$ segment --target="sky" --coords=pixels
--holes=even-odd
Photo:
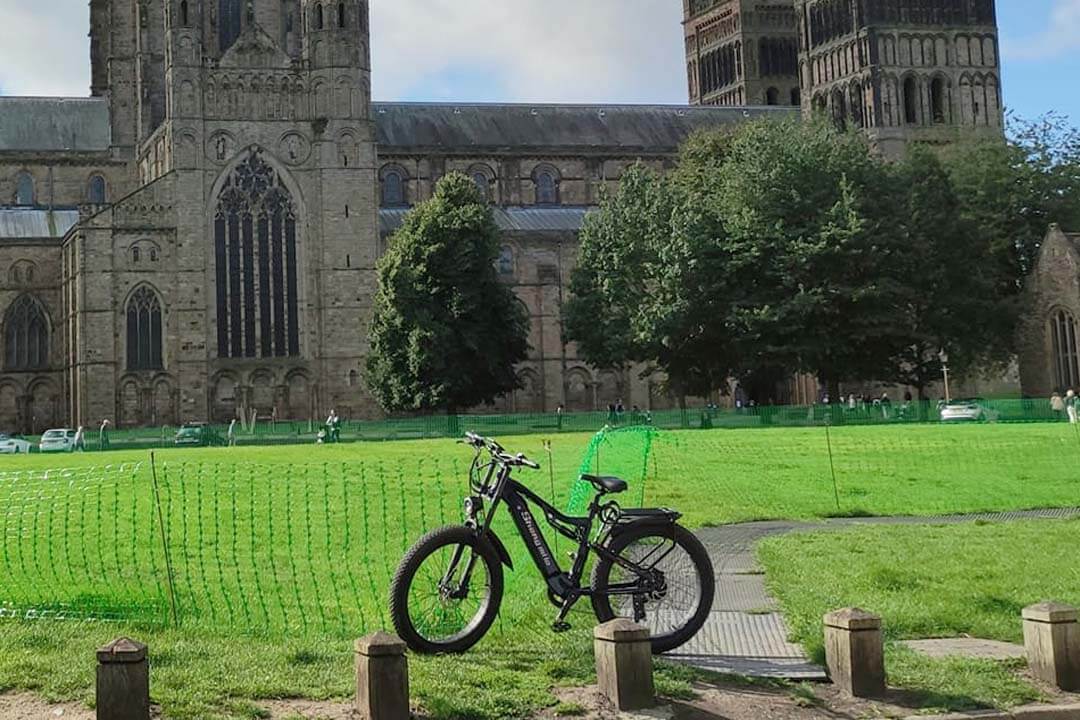
[[[682,45],[681,0],[372,0],[373,92],[376,100],[528,102],[685,103],[687,95]],[[998,0],[1005,105],[1021,117],[1033,118],[1054,110],[1080,126],[1080,95],[1073,80],[1080,75],[1080,0]],[[88,0],[0,0],[0,95],[86,96],[89,87]]]

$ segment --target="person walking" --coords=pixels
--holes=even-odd
[[[325,423],[327,442],[333,443],[338,441],[340,430],[340,420],[337,415],[336,409],[332,409]]]
[[[1055,420],[1061,421],[1065,419],[1065,403],[1060,393],[1056,391],[1054,391],[1050,399],[1050,406]]]
[[[99,450],[106,450],[110,449],[109,432],[110,421],[107,419],[103,419],[99,429]]]
[[[237,419],[234,417],[231,421],[228,427],[227,434],[227,442],[229,447],[234,447],[236,444],[236,429]]]
[[[1065,405],[1067,415],[1071,424],[1077,424],[1078,419],[1077,396],[1073,389],[1069,389],[1066,394]]]
[[[80,452],[85,451],[85,444],[84,427],[80,425],[77,429],[74,440],[74,450]]]

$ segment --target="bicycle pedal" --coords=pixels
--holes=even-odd
[[[557,622],[553,623],[552,627],[552,631],[556,633],[561,633],[566,632],[572,629],[572,625],[564,621],[562,622]]]

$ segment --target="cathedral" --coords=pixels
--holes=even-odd
[[[593,410],[617,402],[651,409],[672,404],[661,383],[633,371],[590,368],[563,337],[561,313],[584,216],[629,165],[640,162],[660,170],[670,167],[682,142],[693,132],[772,115],[827,112],[839,126],[861,128],[882,153],[899,153],[908,142],[946,142],[958,132],[1002,132],[996,19],[992,0],[683,0],[689,102],[686,106],[441,104],[372,102],[368,0],[90,0],[91,88],[87,98],[0,98],[0,430],[29,433],[53,426],[94,425],[107,418],[119,426],[169,425],[192,420],[226,421],[239,415],[307,420],[335,408],[343,418],[377,417],[381,412],[365,390],[363,374],[377,260],[410,207],[430,196],[435,182],[449,171],[465,172],[488,199],[504,238],[496,269],[531,314],[530,357],[518,370],[523,387],[489,410],[527,412]]]

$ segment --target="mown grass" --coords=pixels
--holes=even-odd
[[[795,637],[819,660],[823,658],[823,614],[842,607],[861,607],[883,616],[890,685],[912,691],[917,702],[928,707],[960,710],[981,707],[1005,708],[1040,698],[1038,692],[1017,677],[1011,664],[958,659],[932,660],[896,644],[898,640],[968,636],[1022,643],[1021,608],[1049,599],[1075,604],[1080,603],[1080,569],[1075,560],[1080,521],[1027,521],[1000,523],[974,523],[958,525],[864,526],[841,531],[801,533],[768,539],[759,546],[759,555],[766,569],[769,588],[779,600]]]
[[[0,688],[31,688],[53,697],[90,696],[93,648],[118,634],[133,634],[152,645],[155,695],[170,718],[249,717],[257,699],[285,697],[342,697],[352,692],[350,638],[387,625],[387,590],[391,575],[406,547],[428,528],[459,521],[469,452],[449,440],[339,445],[157,451],[155,458],[162,524],[158,517],[148,452],[0,458],[0,613],[57,612],[118,622],[12,622],[0,624]],[[1060,459],[1080,448],[1080,439],[1067,424],[957,427],[915,426],[824,428],[670,432],[654,438],[632,431],[611,434],[600,447],[591,468],[632,480],[624,504],[666,505],[682,510],[692,527],[752,519],[872,514],[922,514],[1080,505],[1080,475]],[[546,628],[553,614],[522,544],[504,516],[497,527],[515,560],[499,627],[476,651],[462,658],[414,659],[413,689],[427,710],[440,717],[491,718],[520,717],[552,701],[550,684],[586,682],[592,674],[586,606],[575,617],[575,633],[553,637]],[[565,507],[590,434],[512,437],[504,444],[543,462],[544,470],[520,475],[530,486]],[[168,548],[180,626],[174,628],[164,547]],[[685,676],[670,670],[665,676],[672,691],[685,686]],[[56,466],[72,472],[43,474]],[[642,448],[652,442],[648,463]]]

